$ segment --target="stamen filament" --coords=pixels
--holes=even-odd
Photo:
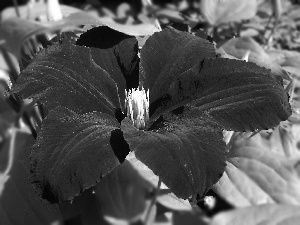
[[[125,89],[126,100],[125,98],[125,108],[127,112],[127,116],[132,120],[133,125],[139,129],[144,129],[146,125],[146,124],[149,120],[149,90],[146,92],[143,87],[140,91],[138,88],[133,88],[133,89],[128,91],[128,93]]]

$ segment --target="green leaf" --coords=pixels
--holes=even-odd
[[[7,225],[30,224],[35,225],[46,224],[50,224],[61,221],[61,217],[57,205],[51,205],[41,199],[37,196],[34,188],[33,188],[29,179],[29,156],[30,152],[26,147],[26,143],[28,140],[32,141],[29,134],[15,130],[16,134],[16,138],[14,142],[15,147],[13,152],[8,152],[10,147],[10,141],[8,140],[4,146],[0,149],[1,167],[9,160],[9,157],[12,157],[12,166],[7,176],[7,180],[3,183],[3,173],[0,174],[0,217],[1,225]]]
[[[28,4],[24,5],[20,5],[18,6],[18,10],[20,14],[20,18],[28,20],[34,21],[44,15],[46,20],[47,10],[47,3],[42,1],[40,2],[33,2],[35,3],[29,2]],[[1,20],[3,21],[12,18],[14,18],[18,17],[16,13],[15,7],[8,7],[1,12]],[[63,17],[66,17],[73,13],[80,12],[81,10],[77,8],[71,6],[65,5],[60,4],[61,14],[62,12]]]
[[[250,19],[255,16],[257,9],[257,1],[255,0],[239,1],[241,0],[202,0],[200,6],[201,11],[206,20],[213,26],[217,26],[223,23],[234,22],[238,22],[242,20]]]
[[[12,126],[16,119],[16,115],[14,112],[6,102],[4,98],[1,95],[0,98],[0,107],[1,105],[0,112],[0,145],[1,147],[1,142],[5,139],[6,133],[8,128]]]
[[[188,200],[181,199],[177,197],[174,193],[170,192],[166,192],[168,193],[163,194],[165,193],[159,194],[159,196],[157,198],[157,202],[165,207],[170,210],[179,211],[187,211],[192,209],[192,208]]]
[[[210,225],[256,225],[265,224],[280,225],[284,224],[285,225],[294,225],[298,223],[300,219],[300,214],[299,207],[286,205],[267,204],[265,205],[255,206],[251,207],[247,207],[217,214],[211,221]]]
[[[62,215],[63,220],[67,224],[74,224],[78,223],[82,225],[96,225],[100,224],[103,225],[107,225],[111,224],[107,222],[104,217],[101,211],[101,207],[99,207],[99,203],[96,198],[92,188],[90,188],[82,193],[81,195],[75,197],[74,200],[61,202],[59,205],[59,209]]]
[[[129,151],[126,143],[122,145],[122,140],[118,131],[119,124],[115,118],[106,114],[98,112],[88,113],[81,115],[62,107],[58,107],[52,110],[44,120],[36,142],[32,147],[31,158],[31,168],[33,183],[38,187],[37,191],[45,198],[51,202],[58,202],[66,200],[70,200],[92,186],[99,182],[101,178],[109,173],[124,160]]]
[[[225,51],[227,53],[240,59],[248,52],[249,52],[249,57],[248,61],[253,62],[258,65],[262,67],[264,67],[271,70],[273,74],[280,76],[284,79],[288,81],[292,80],[291,79],[284,69],[280,68],[282,67],[276,63],[255,40],[250,37],[242,37],[238,38],[233,38],[231,39],[221,46]]]
[[[142,36],[151,35],[160,30],[152,23],[147,23],[132,25],[125,25],[117,23],[112,19],[107,17],[103,18],[92,15],[86,12],[79,12],[77,13],[73,13],[67,17],[62,19],[58,21],[47,22],[41,23],[34,21],[30,21],[25,19],[17,18],[9,18],[4,21],[1,25],[0,30],[0,39],[4,39],[6,41],[6,45],[7,50],[16,56],[20,57],[22,45],[29,39],[33,37],[38,35],[43,34],[53,33],[59,31],[71,31],[78,30],[78,26],[86,25],[101,26],[107,26],[117,31],[121,32],[125,34],[136,36]]]
[[[0,30],[0,39],[4,40],[5,42],[3,46],[7,49],[6,50],[13,54],[18,58],[20,57],[21,53],[21,49],[23,45],[28,38],[28,35],[32,32],[38,29],[42,29],[43,27],[44,26],[39,23],[34,21],[29,21],[24,19],[16,18],[10,18],[5,20],[1,23]]]
[[[170,210],[190,210],[191,206],[188,200],[181,199],[179,198],[175,195],[171,191],[164,183],[161,183],[160,188],[161,192],[158,194],[157,198],[157,202]],[[159,177],[153,173],[153,171],[143,163],[135,157],[135,153],[134,152],[130,152],[127,156],[126,158],[142,177],[150,183],[149,187],[157,187],[158,185]]]
[[[215,192],[219,194],[233,205],[243,207],[257,204],[276,203],[280,204],[299,205],[300,203],[300,181],[297,169],[298,163],[299,165],[300,156],[296,155],[292,157],[285,156],[283,150],[280,155],[278,150],[279,146],[278,143],[271,149],[268,145],[264,143],[266,141],[258,134],[247,140],[235,144],[227,156],[227,164],[224,175],[213,188]]]
[[[136,221],[143,213],[145,209],[146,205],[146,199],[147,189],[149,188],[148,184],[138,173],[130,163],[126,160],[123,164],[119,166],[112,172],[101,180],[99,184],[93,189],[95,193],[96,198],[100,205],[103,215],[106,216],[129,221]]]
[[[173,221],[172,225],[179,225],[183,224],[188,225],[208,225],[207,218],[201,213],[195,210],[195,211],[177,212],[176,212],[173,214],[172,223]]]
[[[77,220],[86,225],[93,224],[111,224],[107,222],[114,220],[120,221],[133,222],[141,219],[142,214],[145,210],[146,204],[146,197],[148,190],[148,184],[138,173],[127,160],[121,165],[120,165],[113,171],[105,177],[97,184],[84,192],[80,196],[76,196],[72,202],[69,201],[60,203],[60,210],[64,219],[68,221]]]
[[[204,117],[199,116],[189,120],[180,119],[175,117],[164,117],[164,121],[157,125],[157,128],[150,131],[143,131],[135,128],[128,119],[122,121],[121,129],[124,133],[124,138],[128,143],[131,150],[135,152],[136,157],[153,170],[154,174],[158,175],[162,181],[169,187],[174,194],[180,198],[188,198],[197,194],[203,195],[219,178],[224,169],[225,152],[226,146],[222,139],[222,134],[221,130],[215,123]]]

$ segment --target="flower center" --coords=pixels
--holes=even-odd
[[[138,88],[133,88],[133,89],[128,91],[128,93],[125,89],[126,100],[125,98],[125,109],[127,113],[127,115],[131,120],[132,121],[134,126],[139,129],[144,129],[149,119],[149,90],[146,92],[143,87],[140,91]]]

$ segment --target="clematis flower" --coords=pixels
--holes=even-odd
[[[188,33],[169,28],[153,34],[145,43],[138,58],[138,47],[136,38],[118,32],[106,27],[97,27],[81,35],[75,46],[66,41],[56,44],[42,51],[21,74],[17,84],[12,91],[25,98],[37,98],[45,110],[44,120],[36,142],[31,149],[31,169],[33,182],[42,196],[50,201],[55,202],[73,199],[76,195],[93,186],[123,162],[129,151],[134,151],[137,158],[149,167],[178,197],[185,198],[204,194],[221,176],[225,169],[226,145],[223,139],[223,130],[241,131],[251,131],[272,128],[288,118],[291,113],[288,97],[282,86],[281,79],[273,76],[269,70],[248,62],[221,58],[217,58],[213,44],[206,40]]]

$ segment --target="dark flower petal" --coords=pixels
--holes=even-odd
[[[219,126],[208,118],[204,116],[199,115],[193,119],[182,119],[173,115],[169,118],[165,117],[157,126],[157,130],[147,131],[137,130],[128,119],[122,121],[121,129],[124,133],[124,138],[128,143],[132,151],[135,151],[136,157],[149,167],[178,197],[187,198],[198,194],[203,195],[219,179],[223,172],[225,167],[225,160],[226,146],[223,140],[222,132]]]
[[[20,75],[16,85],[11,92],[17,93],[24,98],[37,98],[49,111],[59,106],[63,106],[78,113],[85,113],[95,111],[106,113],[114,116],[116,108],[120,108],[120,101],[116,84],[108,72],[96,64],[92,59],[89,48],[73,45],[65,41],[61,44],[55,44],[46,49],[42,50]]]
[[[119,124],[114,117],[107,114],[97,112],[80,115],[63,107],[59,107],[49,112],[47,117],[43,121],[43,125],[36,143],[33,145],[31,155],[31,170],[33,182],[38,188],[37,191],[45,198],[51,202],[57,202],[66,200],[70,200],[95,184],[104,176],[113,170],[120,163],[110,143],[111,133],[118,128]]]
[[[146,42],[141,51],[140,76],[140,85],[144,87],[145,90],[150,90],[150,105],[165,94],[172,83],[181,75],[186,74],[190,74],[190,70],[193,70],[194,65],[198,66],[201,61],[205,58],[212,58],[216,56],[213,44],[208,41],[188,33],[179,31],[172,28],[168,28],[160,32],[154,33]],[[153,111],[153,106],[149,109]],[[150,110],[150,117],[152,113]]]
[[[118,86],[118,91],[121,101],[122,108],[124,107],[125,93],[125,89],[128,88],[130,89],[138,86],[139,72],[138,44],[137,39],[133,36],[127,35],[123,33],[117,31],[105,26],[101,26],[89,30],[80,36],[76,43],[78,45],[90,47],[92,57],[96,64],[98,65],[108,73]]]
[[[216,120],[219,125],[228,130],[241,131],[250,131],[268,129],[277,125],[282,121],[286,120],[291,114],[291,108],[288,99],[288,95],[282,87],[282,83],[271,74],[270,70],[260,67],[255,64],[237,60],[220,59],[208,59],[203,61],[199,79],[195,81],[200,85],[195,93],[197,99],[191,103],[196,111],[192,113],[194,116],[200,113],[207,112],[210,116]],[[196,86],[187,87],[188,90]]]
[[[285,120],[290,116],[291,110],[288,100],[288,96],[282,86],[282,83],[272,75],[270,71],[253,63],[250,63],[238,60],[215,58],[215,53],[213,44],[199,37],[173,29],[166,29],[161,32],[154,34],[148,39],[141,52],[140,81],[140,85],[146,89],[150,88],[150,121],[147,127],[148,130],[156,120],[162,115],[179,107],[189,104],[198,107],[193,109],[199,111],[191,113],[195,116],[199,114],[207,113],[221,125],[224,129],[239,131],[252,131],[256,129],[267,129],[278,125],[280,121]]]

